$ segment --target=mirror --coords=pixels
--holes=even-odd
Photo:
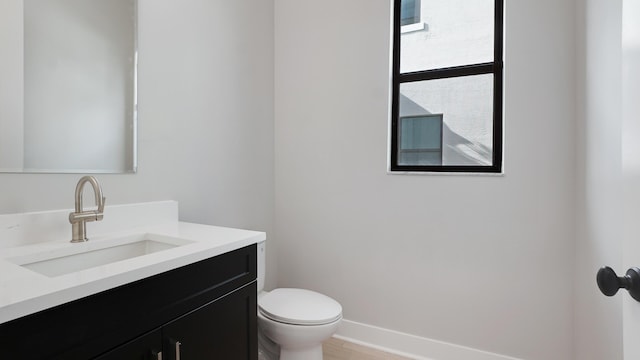
[[[1,0],[0,5],[0,102],[0,172],[93,173],[131,173],[137,170],[136,149],[136,69],[137,63],[136,20],[137,0]]]

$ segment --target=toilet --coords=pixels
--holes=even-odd
[[[337,330],[342,318],[342,307],[337,301],[325,295],[309,290],[293,288],[283,288],[275,289],[270,292],[264,292],[265,264],[265,242],[260,242],[258,246],[258,302],[259,360],[322,360],[322,343],[333,335]]]

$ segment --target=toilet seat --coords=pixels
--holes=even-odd
[[[325,295],[312,291],[304,289],[286,288],[280,288],[272,291],[260,298],[258,302],[259,310],[263,316],[277,322],[295,325],[322,325],[334,322],[342,318],[342,307],[337,301]]]

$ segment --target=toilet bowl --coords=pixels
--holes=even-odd
[[[282,288],[266,292],[262,291],[264,284],[264,265],[265,243],[258,243],[258,322],[260,355],[266,359],[277,359],[278,347],[280,360],[322,360],[322,343],[333,335],[337,330],[342,319],[342,307],[337,301],[325,295],[310,290],[293,288]]]

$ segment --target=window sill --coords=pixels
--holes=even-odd
[[[426,171],[395,171],[387,170],[387,175],[392,175],[429,176],[460,176],[483,177],[505,177],[504,171],[499,173],[489,172],[448,172]]]
[[[419,23],[410,24],[402,26],[400,31],[401,33],[402,34],[419,31],[428,30],[428,27],[426,23],[422,22],[417,22]]]

